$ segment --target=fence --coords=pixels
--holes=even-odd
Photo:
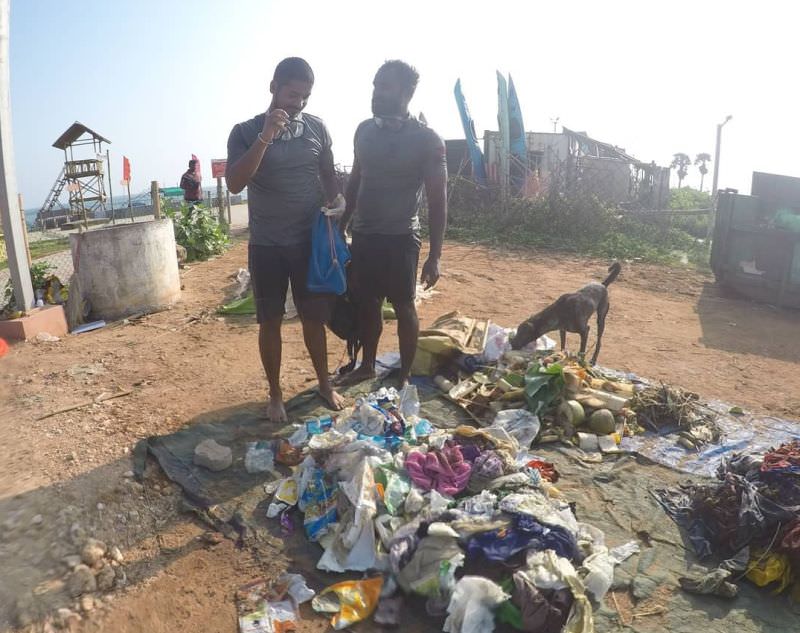
[[[48,278],[56,277],[62,285],[67,285],[74,271],[73,259],[70,246],[70,235],[78,232],[95,230],[121,224],[147,221],[155,218],[153,205],[147,194],[148,203],[141,202],[142,196],[137,196],[137,203],[129,208],[127,205],[106,210],[104,217],[89,218],[85,221],[63,222],[57,228],[47,227],[44,222],[34,222],[27,228],[27,245],[32,279],[37,298],[46,301],[59,302],[60,297],[54,297],[46,293],[46,282]],[[11,280],[5,250],[5,243],[0,228],[0,313],[10,297]],[[242,203],[242,195],[229,196],[227,190],[223,196],[223,209],[225,204],[237,205]],[[218,198],[209,194],[204,204],[218,208]],[[92,265],[83,261],[82,265]]]

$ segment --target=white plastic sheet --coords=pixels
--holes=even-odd
[[[511,598],[498,585],[484,577],[476,576],[464,576],[457,582],[453,591],[447,611],[449,615],[445,621],[443,628],[444,633],[491,633],[494,629],[494,619],[493,610],[503,602]]]

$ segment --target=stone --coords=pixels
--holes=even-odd
[[[82,564],[75,567],[67,582],[67,587],[69,595],[75,599],[83,594],[91,593],[97,590],[97,583],[94,575],[88,566]]]
[[[35,338],[36,342],[45,343],[59,342],[61,339],[57,336],[55,336],[45,331],[43,331],[36,334]]]
[[[86,538],[86,530],[78,523],[76,522],[71,525],[70,530],[70,537],[73,543],[77,545],[83,542]]]
[[[105,504],[101,503],[103,502],[98,502],[96,507],[98,511],[103,511],[105,508]]]
[[[656,548],[647,548],[642,551],[637,564],[637,571],[639,574],[644,573],[655,563],[656,555]]]
[[[81,621],[80,615],[67,608],[59,608],[56,613],[55,620],[55,624],[60,628],[69,630],[76,623]]]
[[[631,584],[634,598],[639,601],[649,599],[659,586],[656,582],[649,578],[640,574],[634,577]]]
[[[129,520],[135,522],[139,521],[140,517],[140,513],[136,510],[132,510],[128,512],[128,516]]]
[[[134,472],[130,470],[128,471],[126,471],[123,475],[124,478],[128,479],[132,479],[134,476]]]
[[[41,514],[37,514],[32,518],[31,523],[34,526],[40,526],[44,522],[44,518]]]
[[[106,544],[101,541],[91,538],[89,538],[81,551],[81,557],[84,563],[89,566],[94,566],[103,558],[107,550]]]
[[[121,567],[117,567],[115,570],[115,578],[114,587],[118,589],[123,588],[127,585],[127,575]]]
[[[101,591],[110,591],[113,587],[116,575],[114,568],[110,565],[105,565],[97,572],[96,576],[97,588]]]
[[[94,610],[95,605],[94,604],[94,600],[93,596],[89,595],[83,595],[80,600],[81,609],[84,613],[88,613]]]
[[[230,448],[219,444],[214,439],[207,439],[197,445],[195,449],[194,458],[194,463],[215,472],[219,472],[231,466],[232,462],[232,452]]]
[[[632,577],[630,573],[618,567],[614,571],[613,581],[610,589],[616,591],[624,591],[630,588],[632,581]]]
[[[125,560],[121,551],[117,546],[112,546],[109,551],[109,556],[111,560],[118,563],[121,563]]]
[[[68,569],[72,570],[76,567],[81,564],[82,560],[80,555],[68,555],[63,558],[62,561]]]

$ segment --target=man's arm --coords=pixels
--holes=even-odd
[[[288,115],[284,110],[277,109],[270,112],[265,116],[264,125],[260,134],[249,148],[243,154],[239,155],[236,144],[241,141],[234,140],[234,134],[239,134],[238,130],[234,129],[229,139],[228,148],[229,158],[226,170],[226,180],[227,188],[234,194],[238,194],[243,190],[258,168],[268,147],[272,142],[284,129],[289,119]],[[234,152],[234,159],[230,160],[232,152]]]
[[[445,147],[441,139],[437,136],[436,141],[431,150],[431,156],[425,172],[424,183],[428,208],[429,233],[430,249],[428,258],[423,266],[421,280],[426,289],[435,285],[440,277],[439,262],[441,257],[443,241],[447,220],[447,175]]]
[[[331,205],[340,191],[339,184],[335,169],[332,151],[329,145],[322,153],[320,157],[320,178],[324,193],[326,197],[326,204]]]
[[[348,179],[345,196],[346,200],[346,209],[339,221],[340,229],[344,234],[352,217],[356,209],[356,205],[361,178],[360,165],[357,157],[356,157],[350,173]]]

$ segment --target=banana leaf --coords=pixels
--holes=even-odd
[[[219,308],[218,312],[222,314],[237,315],[248,315],[255,314],[256,310],[253,293],[251,291],[243,298],[235,300]]]
[[[525,377],[525,393],[528,407],[534,414],[538,414],[548,408],[561,393],[564,387],[563,368],[559,363],[553,363],[546,367],[538,363],[534,363],[527,371]]]

